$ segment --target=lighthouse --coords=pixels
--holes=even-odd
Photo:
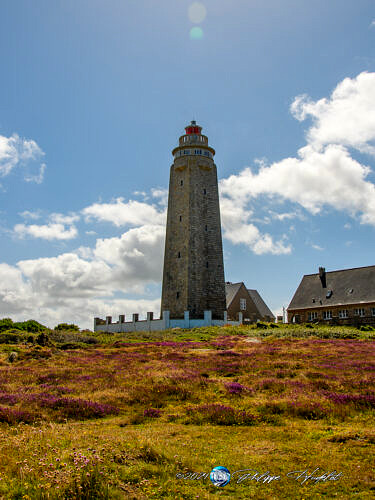
[[[172,152],[174,160],[170,170],[170,177],[162,290],[161,311],[170,311],[170,318],[184,318],[184,311],[189,311],[190,318],[202,318],[205,311],[211,311],[213,319],[223,319],[226,303],[219,198],[216,166],[214,162],[215,151],[208,143],[208,138],[201,133],[202,128],[193,120],[185,129],[185,134],[179,138],[179,144]]]

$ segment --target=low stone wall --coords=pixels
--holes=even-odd
[[[227,312],[225,311],[223,316],[224,320],[212,320],[212,311],[204,311],[204,317],[200,319],[190,319],[190,315],[189,311],[184,311],[184,318],[178,319],[170,319],[170,311],[164,311],[161,319],[153,319],[153,312],[147,312],[147,320],[139,320],[139,314],[132,314],[132,321],[125,321],[125,315],[120,315],[118,321],[113,324],[111,316],[107,316],[105,320],[98,318],[94,318],[94,332],[101,331],[115,333],[141,331],[149,331],[164,330],[172,328],[180,328],[187,329],[205,326],[222,326],[226,324],[238,326],[243,322],[242,313],[240,313],[239,321],[227,321]]]

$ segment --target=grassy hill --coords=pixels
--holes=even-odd
[[[219,327],[124,334],[110,334],[37,328],[35,332],[14,328],[3,329],[0,335],[0,498],[38,499],[73,498],[81,499],[124,498],[144,499],[247,498],[254,497],[258,499],[373,498],[375,491],[371,459],[375,442],[374,419],[375,397],[375,332],[370,328],[333,327],[314,325],[263,325],[242,327]],[[241,470],[253,470],[234,474],[229,484],[222,488],[214,487],[206,474],[219,465],[227,467],[231,473]],[[321,480],[306,479],[309,473]]]

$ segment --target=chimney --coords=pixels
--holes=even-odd
[[[326,275],[325,268],[323,267],[319,267],[319,277],[321,281],[323,289],[324,288],[326,288]]]

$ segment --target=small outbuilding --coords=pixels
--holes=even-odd
[[[375,323],[375,265],[357,268],[348,269],[326,272],[325,267],[320,267],[318,273],[314,274],[304,275],[300,284],[295,293],[287,310],[288,322],[300,323],[321,321],[331,324],[350,324],[357,325],[363,323]]]
[[[249,322],[266,321],[268,322],[275,321],[275,317],[263,300],[257,290],[247,289],[243,282],[236,283],[226,282],[226,303],[228,316],[228,320],[238,321],[240,311],[243,315],[243,323]]]

